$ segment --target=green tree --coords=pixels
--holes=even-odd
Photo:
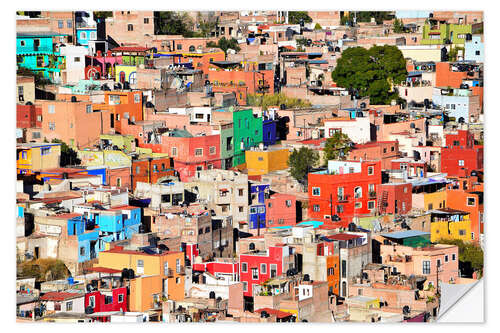
[[[340,132],[335,132],[335,134],[331,137],[326,140],[324,149],[325,157],[325,161],[332,160],[344,160],[347,158],[347,154],[352,150],[352,142],[347,135]]]
[[[48,79],[44,78],[42,72],[36,72],[31,70],[27,68],[18,66],[18,68],[16,72],[17,75],[24,76],[30,76],[34,77],[35,85],[37,87],[45,88],[44,87],[52,82]]]
[[[360,96],[370,96],[370,104],[389,104],[393,99],[397,99],[398,95],[397,91],[391,91],[391,84],[403,81],[406,77],[407,73],[406,68],[406,62],[400,50],[395,46],[383,45],[385,46],[374,46],[368,50],[364,48],[360,47],[349,48],[342,53],[342,57],[337,61],[337,65],[335,69],[332,73],[332,79],[340,86],[352,90],[356,90]]]
[[[114,16],[112,11],[94,11],[93,13],[95,18],[101,18],[105,19],[106,18]]]
[[[222,49],[225,53],[226,55],[228,49],[232,49],[238,52],[241,50],[236,39],[232,38],[231,39],[227,39],[224,37],[220,38],[217,43],[211,41],[206,44],[207,47],[216,47]]]
[[[288,164],[290,168],[290,175],[294,178],[300,183],[307,186],[307,177],[309,172],[314,165],[316,165],[319,159],[319,153],[312,149],[306,147],[302,147],[298,150],[294,149],[294,150],[290,155],[288,160]]]
[[[202,17],[201,13],[198,13],[197,17],[197,21],[198,27],[200,30],[200,34],[204,37],[208,38],[215,29],[217,25],[218,21],[218,18],[210,17],[209,16],[206,20]]]
[[[265,111],[270,106],[278,106],[284,104],[289,108],[299,108],[310,107],[312,103],[297,98],[289,97],[280,92],[276,94],[272,94],[260,95],[251,94],[247,95],[247,106],[261,106]]]
[[[393,32],[396,33],[400,33],[405,32],[403,21],[396,18],[394,21],[393,26]]]
[[[322,28],[320,24],[318,23],[316,23],[314,27],[314,30],[321,30]]]
[[[192,29],[194,24],[192,20],[189,15],[185,12],[164,11],[155,12],[155,34],[162,35],[182,35],[185,37],[193,37],[195,34]]]
[[[67,145],[66,143],[59,139],[54,139],[50,142],[53,143],[60,143],[61,145],[61,152],[60,163],[61,167],[67,166],[70,165],[78,165],[82,162],[81,161],[78,157],[77,152]]]
[[[306,11],[289,11],[288,16],[288,20],[290,24],[300,24],[301,22],[302,19],[304,23],[310,23],[313,21],[312,20],[308,15]]]

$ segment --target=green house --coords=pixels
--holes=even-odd
[[[66,36],[67,35],[51,32],[18,32],[16,38],[16,58],[17,66],[26,68],[38,73],[42,73],[44,78],[54,81],[60,77],[61,70],[65,69],[65,57],[60,55],[57,44],[54,43],[54,38],[57,37]]]
[[[447,44],[447,40],[453,44],[465,44],[466,39],[466,35],[472,33],[472,25],[468,24],[449,24],[445,21],[431,18],[428,23],[423,26],[423,37],[420,44],[429,45],[434,45]]]
[[[234,144],[233,143],[234,151],[233,166],[237,166],[245,163],[245,151],[252,147],[256,147],[263,142],[263,122],[262,117],[255,116],[252,109],[247,109],[245,110],[238,110],[233,112]]]
[[[220,157],[222,162],[221,165],[222,169],[226,170],[233,167],[234,145],[234,137],[233,122],[226,122],[220,123],[216,125],[216,129],[220,135]]]

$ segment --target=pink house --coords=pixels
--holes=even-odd
[[[270,196],[270,198],[265,200],[266,210],[266,217],[267,221],[266,225],[269,227],[282,226],[293,226],[297,223],[296,197],[293,195],[279,193],[276,193]]]
[[[395,244],[391,245],[381,245],[380,250],[383,265],[391,266],[398,272],[407,276],[414,275],[423,276],[427,278],[426,284],[431,283],[437,287],[437,280],[447,283],[451,281],[456,281],[459,276],[459,270],[458,247],[454,245],[437,244],[432,246],[421,248],[416,248]]]

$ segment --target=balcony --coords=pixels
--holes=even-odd
[[[176,273],[180,275],[184,275],[186,274],[185,269],[185,267],[184,266],[180,266],[176,268]]]
[[[165,273],[166,277],[170,278],[174,276],[174,272],[172,268],[168,268],[166,272]]]
[[[378,194],[374,191],[368,193],[370,194],[368,195],[370,199],[376,199],[377,195]]]

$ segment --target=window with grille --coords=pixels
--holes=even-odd
[[[320,206],[318,205],[313,205],[313,208],[314,212],[319,212],[320,210]]]
[[[176,147],[172,147],[171,151],[172,155],[173,156],[177,156],[177,148]]]
[[[66,310],[67,312],[72,311],[73,307],[73,301],[70,301],[66,303]]]
[[[422,264],[423,274],[427,275],[430,274],[430,268],[431,270],[430,261],[423,261]]]
[[[312,195],[315,196],[320,196],[320,187],[313,187],[312,190]]]
[[[267,274],[267,265],[265,264],[261,264],[260,269],[261,270],[261,274]]]
[[[127,29],[129,31],[133,31],[133,25],[132,24],[128,24]]]
[[[244,261],[241,265],[242,272],[247,272],[248,270],[248,264],[245,262]]]
[[[203,149],[201,148],[196,148],[195,151],[195,156],[203,156]]]
[[[212,155],[216,153],[216,148],[215,146],[211,146],[209,149],[209,154]]]
[[[252,268],[252,279],[254,280],[258,280],[258,268]]]

